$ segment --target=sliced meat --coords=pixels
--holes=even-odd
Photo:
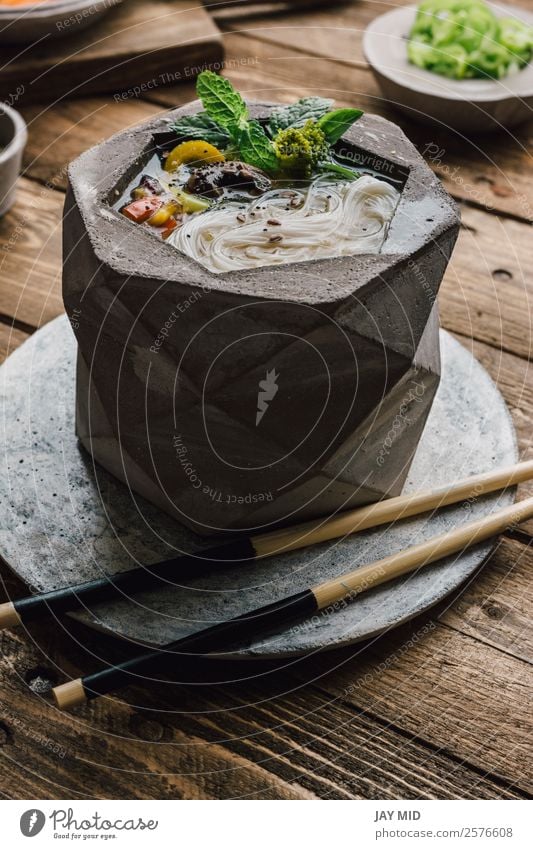
[[[263,172],[256,168],[243,162],[234,160],[221,163],[213,163],[197,168],[190,177],[185,187],[190,193],[203,195],[209,197],[217,197],[222,194],[224,188],[241,188],[256,194],[261,194],[271,188],[271,181]]]

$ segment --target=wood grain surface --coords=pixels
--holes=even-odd
[[[31,51],[17,46],[2,46],[2,61],[0,65],[0,98],[8,100],[20,91],[20,102],[54,102],[64,97],[77,97],[93,92],[108,92],[115,98],[138,88],[140,92],[154,85],[160,85],[169,80],[191,79],[205,66],[220,65],[223,57],[222,41],[218,28],[199,0],[128,0],[107,13],[87,30],[56,39],[43,38]],[[65,14],[65,21],[59,22],[65,30],[69,25],[69,15]]]
[[[421,618],[366,645],[297,662],[285,669],[204,663],[190,673],[191,684],[131,688],[118,696],[95,702],[68,715],[59,713],[48,700],[49,686],[121,656],[125,649],[68,622],[62,630],[41,626],[0,635],[0,753],[3,759],[1,793],[7,798],[258,798],[262,799],[437,798],[523,798],[532,791],[530,694],[533,641],[531,622],[532,522],[501,539],[485,566],[462,590]],[[398,116],[392,104],[383,101],[361,51],[361,33],[367,23],[391,4],[365,1],[274,15],[270,4],[256,4],[247,18],[242,9],[213,10],[224,35],[227,76],[251,97],[287,101],[306,94],[322,94],[397,119],[462,207],[463,227],[439,297],[443,325],[484,364],[504,395],[515,423],[521,456],[531,457],[533,402],[531,347],[533,173],[529,156],[533,123],[511,132],[471,139],[417,125]],[[88,97],[21,107],[30,129],[24,172],[14,209],[0,223],[0,353],[5,356],[60,311],[61,219],[67,163],[84,149],[117,131],[194,97],[193,82],[153,87],[138,97]],[[21,596],[24,587],[3,567],[3,598]]]

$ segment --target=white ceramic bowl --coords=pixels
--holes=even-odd
[[[20,172],[23,151],[27,141],[27,132],[26,125],[20,114],[7,105],[0,103],[0,216],[4,215],[10,208],[14,201],[16,183]]]
[[[485,79],[453,80],[410,64],[407,57],[407,37],[415,19],[417,6],[409,6],[396,9],[376,18],[366,29],[363,41],[363,50],[384,95],[389,101],[409,114],[413,119],[468,133],[513,126],[533,117],[533,64],[498,81]],[[533,14],[523,9],[488,3],[498,17],[511,16],[533,25]]]
[[[93,24],[107,12],[124,0],[45,0],[41,3],[10,7],[2,5],[0,0],[0,44],[9,44],[28,43],[40,40],[40,47],[49,40],[69,35]]]

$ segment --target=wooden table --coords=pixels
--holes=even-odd
[[[69,633],[43,626],[1,634],[0,750],[3,757],[3,794],[10,798],[258,798],[262,799],[359,798],[523,798],[532,788],[528,687],[533,638],[530,622],[533,523],[502,537],[487,565],[462,591],[425,616],[369,645],[300,662],[274,673],[246,666],[226,671],[236,682],[213,686],[133,688],[112,699],[102,699],[70,715],[60,714],[45,698],[50,684],[98,665],[98,658],[117,656],[114,644],[69,625]],[[410,123],[383,102],[361,52],[361,32],[370,19],[388,8],[387,2],[364,2],[278,17],[232,17],[229,9],[219,13],[227,55],[226,75],[250,97],[289,101],[305,94],[322,94],[399,120],[462,206],[463,228],[439,297],[443,325],[480,359],[499,386],[512,412],[523,457],[532,456],[533,389],[531,377],[531,339],[533,174],[526,150],[532,143],[532,124],[515,132],[470,140]],[[193,97],[193,83],[147,91],[146,97],[118,102],[110,96],[23,108],[30,135],[17,203],[0,225],[0,344],[4,356],[62,310],[60,283],[61,211],[65,186],[65,165],[82,150],[113,132]],[[13,596],[24,591],[4,567],[5,592]],[[219,671],[206,668],[204,678],[216,681]]]

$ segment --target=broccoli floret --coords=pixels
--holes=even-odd
[[[275,137],[273,142],[279,161],[281,170],[307,177],[311,175],[319,161],[327,156],[329,149],[324,132],[310,119],[303,127],[296,128],[292,127],[279,130]]]

